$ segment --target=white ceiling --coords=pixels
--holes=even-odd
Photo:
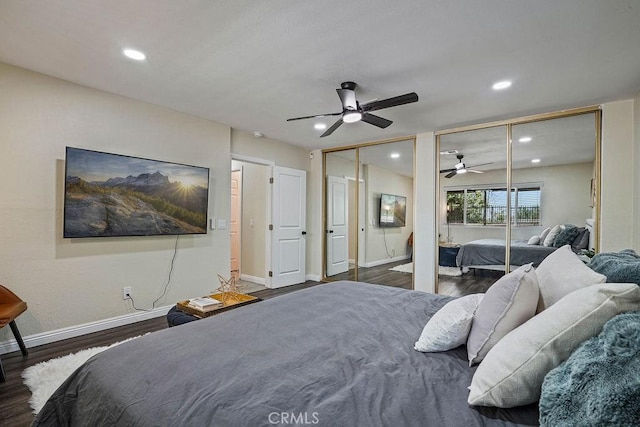
[[[550,111],[630,98],[640,91],[640,0],[551,0],[523,1],[503,0],[299,1],[271,0],[267,1],[79,0],[49,1],[23,0],[0,0],[0,61],[219,122],[241,130],[262,132],[265,136],[310,149],[326,148]],[[414,91],[421,97],[419,102],[376,112],[395,123],[383,130],[365,123],[345,124],[325,139],[313,128],[314,120],[285,122],[291,117],[340,111],[341,107],[335,89],[347,79],[358,83],[358,100],[382,99]],[[127,46],[145,51],[148,60],[140,63],[124,58],[120,52]],[[514,86],[503,92],[491,91],[491,84],[501,79],[511,79]]]

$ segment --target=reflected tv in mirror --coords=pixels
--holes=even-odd
[[[67,147],[65,165],[64,216],[63,237],[68,238],[201,234],[206,234],[209,181],[209,169],[202,167],[69,147]]]
[[[405,227],[406,209],[406,197],[382,193],[380,199],[380,208],[379,223],[380,227]]]

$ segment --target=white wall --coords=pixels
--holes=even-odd
[[[323,225],[323,190],[322,192],[324,178],[322,172],[323,157],[321,150],[314,150],[311,154],[310,167],[310,171],[307,182],[307,187],[308,191],[307,198],[307,224],[308,228],[307,235],[307,255],[306,262],[308,279],[319,281],[322,276],[322,241],[324,232]]]
[[[438,237],[437,237],[436,214],[436,194],[437,188],[436,175],[436,147],[434,133],[428,132],[416,135],[415,164],[415,177],[414,192],[415,196],[414,247],[414,289],[422,291],[434,293],[437,270],[436,254]]]
[[[17,319],[21,332],[25,336],[133,313],[131,302],[122,300],[122,286],[132,286],[136,305],[147,309],[161,295],[167,282],[176,236],[113,238],[62,239],[62,223],[65,145],[195,165],[210,168],[209,217],[229,219],[229,162],[230,128],[220,124],[74,84],[0,63],[0,179],[2,183],[0,213],[0,281],[28,302],[28,310]],[[216,274],[229,274],[229,231],[209,231],[207,235],[181,236],[170,285],[156,306],[173,305],[176,301],[208,292],[218,286]],[[3,328],[0,332],[0,342],[14,337]]]
[[[633,246],[634,225],[637,221],[638,211],[633,209],[638,207],[634,199],[634,170],[639,167],[638,162],[634,164],[633,119],[633,99],[624,101],[614,102],[603,105],[602,144],[602,160],[601,165],[602,173],[601,206],[601,251],[616,251]]]

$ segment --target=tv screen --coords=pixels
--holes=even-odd
[[[386,194],[381,194],[380,203],[380,210],[379,223],[380,227],[405,227],[406,209],[406,196],[401,196]]]
[[[63,238],[199,234],[206,234],[209,179],[209,168],[200,167],[89,150],[67,147],[65,167],[64,217]]]

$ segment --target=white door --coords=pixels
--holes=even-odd
[[[282,167],[273,166],[272,215],[271,252],[271,263],[270,278],[267,282],[269,287],[274,288],[305,282],[306,242],[306,171]]]
[[[349,247],[348,236],[348,180],[344,178],[332,176],[327,176],[327,228],[326,232],[327,252],[327,276],[331,276],[348,271],[348,251]]]

